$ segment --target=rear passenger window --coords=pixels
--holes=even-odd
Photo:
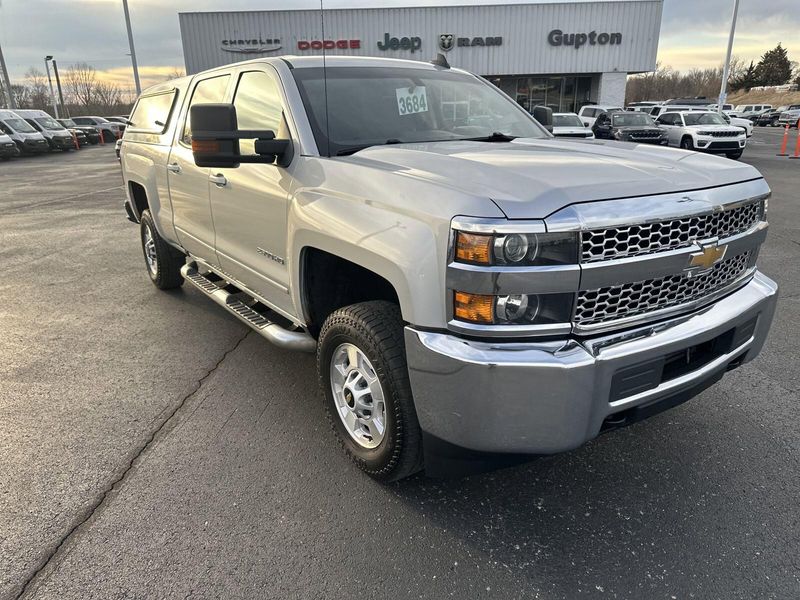
[[[129,128],[132,131],[161,134],[165,131],[173,108],[176,92],[173,90],[168,92],[141,97],[138,101],[129,119],[130,123]]]
[[[240,77],[234,100],[234,105],[236,109],[238,130],[268,130],[274,132],[276,138],[288,138],[288,133],[283,125],[283,107],[279,87],[274,78],[262,71],[244,72]],[[245,154],[254,154],[254,140],[240,140],[240,153]]]
[[[194,89],[189,106],[189,109],[195,104],[218,103],[224,102],[225,98],[225,94],[230,76],[228,75],[223,75],[203,80],[198,82]],[[191,145],[190,110],[187,110],[181,141],[185,144]]]

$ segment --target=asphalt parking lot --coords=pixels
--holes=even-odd
[[[775,324],[762,355],[689,403],[637,425],[600,438],[576,451],[456,482],[418,478],[384,487],[356,471],[340,450],[325,422],[312,357],[274,348],[189,286],[172,293],[158,292],[147,279],[136,227],[124,219],[121,173],[110,146],[0,163],[0,579],[0,598],[583,598],[800,598],[800,362],[797,348],[800,308],[800,161],[775,158],[781,130],[757,128],[743,159],[759,168],[773,189],[770,236],[761,253],[760,267],[783,287]]]

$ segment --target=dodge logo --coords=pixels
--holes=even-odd
[[[455,39],[454,34],[440,34],[439,37],[438,45],[441,50],[447,52],[453,48]]]

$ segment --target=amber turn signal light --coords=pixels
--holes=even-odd
[[[492,324],[494,320],[493,316],[494,312],[494,297],[489,295],[482,295],[459,292],[455,292],[454,305],[454,315],[456,319],[473,323]]]
[[[196,140],[192,140],[191,147],[192,145],[192,151],[198,153],[220,153],[220,146],[218,141],[214,140],[202,141]]]
[[[493,240],[493,236],[467,233],[459,231],[456,238],[456,259],[460,262],[487,265],[491,265],[491,252]]]

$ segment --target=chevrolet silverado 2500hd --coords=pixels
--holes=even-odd
[[[121,150],[128,217],[139,224],[146,269],[158,289],[174,288],[188,282],[272,342],[286,348],[316,352],[318,375],[330,421],[346,452],[366,473],[383,480],[399,479],[423,468],[436,475],[485,456],[548,454],[574,449],[602,432],[636,421],[685,401],[758,354],[767,335],[777,299],[777,285],[756,269],[757,256],[766,236],[768,185],[751,165],[688,151],[614,141],[578,142],[555,138],[523,109],[485,80],[443,64],[347,57],[283,57],[238,63],[157,85],[137,99]]]

